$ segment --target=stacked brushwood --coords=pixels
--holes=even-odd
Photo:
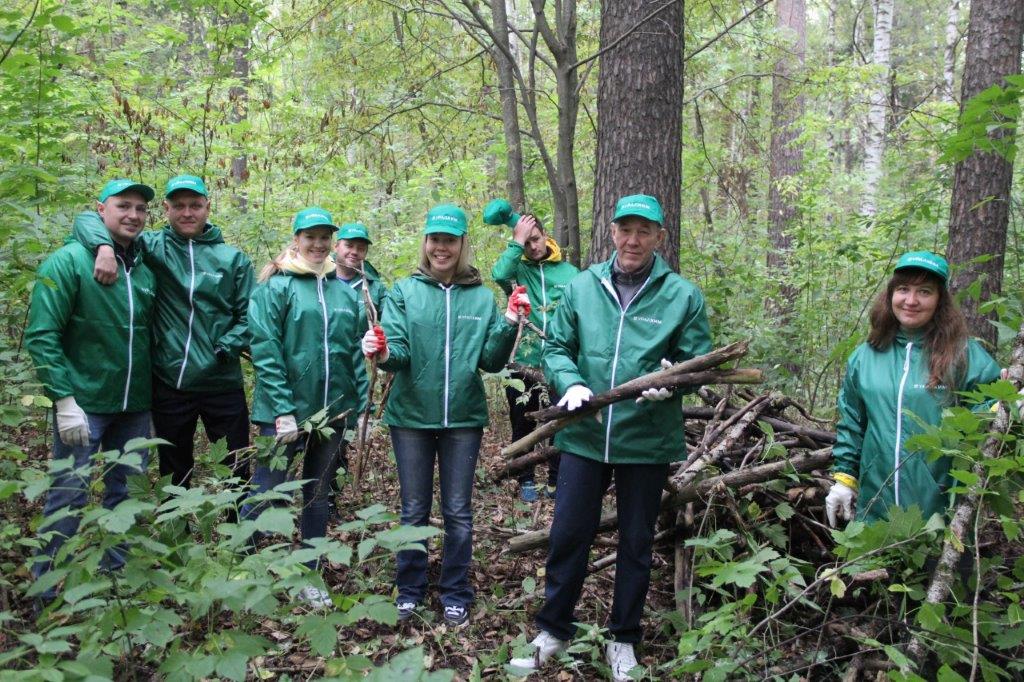
[[[593,397],[587,405],[571,413],[554,406],[527,415],[538,423],[537,430],[502,450],[504,465],[492,476],[496,481],[511,476],[524,467],[548,460],[557,450],[549,445],[530,450],[576,419],[599,418],[602,408],[620,400],[634,399],[648,388],[664,387],[694,391],[704,405],[684,406],[686,459],[672,466],[670,478],[662,497],[663,521],[656,540],[677,540],[686,534],[685,521],[727,489],[745,495],[756,489],[779,488],[775,481],[785,481],[784,500],[814,512],[801,519],[817,552],[827,554],[827,532],[817,520],[827,483],[823,474],[831,465],[831,446],[835,441],[835,433],[812,424],[815,420],[797,402],[776,393],[757,393],[737,386],[762,382],[760,370],[743,368],[721,369],[746,355],[747,342],[737,342],[664,370],[645,375]],[[538,529],[511,538],[506,552],[516,554],[547,546],[549,529]],[[613,511],[601,518],[598,533],[609,533],[616,529],[616,517]],[[594,571],[614,564],[614,554],[595,560]],[[812,474],[808,482],[800,482],[793,474]],[[683,518],[667,512],[683,508]]]

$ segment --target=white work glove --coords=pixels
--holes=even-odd
[[[284,415],[276,418],[275,422],[276,436],[279,443],[287,444],[295,441],[299,436],[298,427],[294,415]]]
[[[73,395],[55,401],[57,430],[61,441],[69,446],[87,446],[90,441],[90,434],[87,416],[77,403]]]
[[[636,400],[637,405],[645,400],[653,402],[662,401],[672,397],[674,393],[672,389],[666,388],[650,388],[643,391],[640,396]],[[660,362],[662,371],[672,367],[672,362],[663,358]]]
[[[837,527],[837,520],[841,518],[847,521],[853,520],[854,514],[854,502],[856,498],[856,491],[848,486],[837,481],[832,486],[825,500],[826,513],[828,518],[829,525],[834,528]]]
[[[581,407],[583,403],[589,401],[593,394],[591,390],[584,385],[580,384],[576,384],[568,388],[565,394],[556,405],[559,407],[565,407],[569,411],[573,411]]]

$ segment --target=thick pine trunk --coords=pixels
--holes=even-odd
[[[980,301],[989,300],[1000,293],[1006,242],[1012,163],[998,154],[976,151],[956,165],[951,203],[948,256],[955,269],[951,284],[955,290],[964,288],[980,279]],[[975,0],[971,3],[961,97],[961,109],[967,101],[992,85],[1002,85],[1005,75],[1019,74],[1024,28],[1024,0]],[[996,329],[988,321],[991,316],[978,313],[978,301],[968,296],[962,304],[971,334],[994,344],[997,336]],[[991,134],[1000,137],[1016,135],[1013,130],[1000,129]],[[983,256],[991,256],[984,262],[970,262]]]
[[[668,235],[659,252],[671,268],[678,269],[682,163],[681,140],[683,79],[683,2],[675,2],[666,7],[663,0],[607,0],[601,4],[600,44],[603,49],[616,44],[600,57],[597,106],[598,128],[590,263],[606,260],[614,249],[609,234],[616,200],[625,195],[641,193],[655,196],[663,207]],[[638,22],[660,8],[665,8],[638,26]]]
[[[877,212],[876,197],[878,186],[881,178],[888,104],[891,48],[891,35],[893,23],[894,0],[875,0],[873,51],[872,63],[874,68],[870,93],[865,146],[864,177],[864,192],[861,207],[861,213],[872,218]]]
[[[508,55],[512,55],[505,0],[491,0],[491,9],[495,39],[499,43],[491,53],[496,65],[502,109],[503,132],[506,146],[507,195],[512,205],[522,211],[526,206],[522,146],[513,65]]]
[[[788,44],[788,50],[784,48],[775,64],[772,100],[772,126],[769,173],[769,214],[768,233],[770,246],[766,261],[770,274],[779,284],[777,298],[768,302],[769,309],[775,316],[780,326],[784,328],[792,313],[792,304],[798,293],[788,282],[789,253],[791,249],[791,230],[795,225],[798,215],[798,195],[793,180],[801,171],[803,160],[801,147],[795,143],[801,132],[798,123],[804,111],[804,97],[793,84],[803,67],[806,49],[806,11],[805,0],[777,0],[777,26]]]

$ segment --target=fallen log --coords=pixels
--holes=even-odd
[[[736,414],[736,419],[731,418],[723,426],[729,427],[724,437],[717,445],[702,454],[699,448],[692,454],[680,471],[670,477],[670,485],[677,490],[684,487],[693,481],[700,472],[722,457],[740,439],[747,428],[770,403],[770,397],[766,395],[755,399]]]
[[[764,482],[775,478],[789,470],[801,473],[828,466],[832,460],[831,448],[825,448],[804,454],[745,469],[740,469],[691,483],[683,488],[662,495],[662,507],[677,507],[704,498],[716,487],[720,485],[731,489],[754,483]],[[505,554],[517,554],[546,546],[551,535],[548,528],[524,533],[509,540]],[[617,516],[614,511],[601,516],[597,532],[606,532],[617,528]]]
[[[806,436],[824,445],[835,443],[836,437],[835,432],[827,431],[799,425],[772,416],[761,416],[760,420],[772,426],[776,432],[789,433]],[[715,411],[713,407],[689,406],[683,406],[683,412],[684,418],[698,420],[708,420],[713,418]],[[724,409],[727,416],[733,414],[740,408],[728,407]]]
[[[988,473],[980,460],[972,467],[978,481],[960,498],[947,529],[943,549],[926,593],[925,602],[935,604],[942,603],[948,594],[955,575],[955,569],[965,548],[965,538],[982,501],[982,494],[988,479]],[[1011,423],[1008,405],[1000,401],[994,418],[988,427],[988,435],[981,449],[982,459],[993,459],[1000,455],[1006,442],[1005,437]],[[1007,371],[1007,377],[1019,391],[1024,384],[1024,323],[1014,340],[1010,366]],[[913,637],[907,647],[907,656],[919,669],[927,652],[919,630]],[[975,631],[972,667],[972,679],[977,663],[977,637]],[[978,514],[978,521],[975,525],[975,534],[980,533],[981,514]],[[982,582],[979,574],[977,584]],[[910,670],[906,665],[903,670]]]
[[[516,362],[511,362],[506,365],[510,372],[519,374],[535,383],[546,385],[546,381],[543,373],[539,368]]]
[[[502,450],[501,455],[506,458],[529,450],[533,445],[546,439],[575,421],[598,412],[605,407],[619,401],[639,397],[643,391],[652,388],[668,388],[675,389],[683,387],[720,383],[759,383],[763,380],[761,370],[755,369],[737,369],[733,370],[709,370],[684,374],[666,375],[659,373],[649,374],[593,397],[581,407],[570,413],[561,408],[551,408],[526,415],[543,413],[553,409],[558,410],[558,418],[544,424],[526,436],[511,444]]]
[[[501,481],[532,465],[548,461],[556,454],[558,453],[558,449],[553,446],[547,446],[524,455],[509,461],[498,471],[493,475],[491,480],[496,483]]]

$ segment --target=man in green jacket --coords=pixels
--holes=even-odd
[[[240,355],[248,345],[247,308],[254,281],[252,262],[239,250],[224,243],[220,229],[209,223],[210,201],[205,183],[198,176],[178,175],[167,182],[163,206],[169,223],[161,229],[143,233],[139,239],[144,259],[156,276],[158,291],[154,328],[153,371],[153,419],[156,436],[172,443],[159,448],[161,477],[170,475],[172,484],[188,487],[194,464],[194,440],[197,421],[201,418],[211,443],[226,438],[228,451],[234,452],[249,445],[249,417],[243,388]],[[75,228],[74,238],[96,252],[95,278],[105,284],[118,278],[108,236],[99,231]],[[246,479],[246,467],[236,467],[235,474]],[[229,454],[226,464],[235,467],[235,458]]]
[[[619,541],[610,629],[613,640],[605,648],[614,681],[627,680],[636,662],[633,647],[641,638],[640,623],[649,583],[654,528],[670,463],[686,458],[681,400],[668,389],[648,389],[639,400],[615,403],[601,410],[601,419],[584,418],[561,430],[554,440],[562,455],[546,570],[545,603],[535,619],[542,632],[533,641],[533,656],[514,659],[512,665],[530,671],[566,647],[576,630],[574,611],[587,571],[588,554],[600,520],[602,497],[614,475],[619,532]],[[555,313],[543,359],[544,372],[552,388],[563,396],[558,405],[574,411],[593,396],[664,366],[710,352],[710,333],[702,295],[695,285],[673,272],[655,251],[665,238],[661,206],[653,196],[631,195],[618,200],[610,234],[616,250],[608,261],[591,266],[570,282]]]
[[[507,294],[511,294],[514,286],[523,284],[533,305],[528,319],[546,334],[555,309],[565,287],[580,271],[564,258],[560,248],[554,239],[547,235],[540,221],[529,213],[518,218],[513,230],[512,239],[492,269],[491,276]],[[536,424],[526,418],[527,413],[540,409],[540,386],[527,375],[517,371],[512,373],[511,378],[523,382],[523,390],[511,385],[506,387],[513,442],[534,431]],[[517,363],[538,368],[547,342],[525,327],[515,358]],[[518,477],[521,497],[525,502],[536,502],[537,494],[534,479],[534,466],[522,470]],[[555,496],[559,459],[557,454],[548,461],[548,483],[546,492],[549,497]]]
[[[154,191],[148,186],[124,179],[110,181],[99,195],[96,212],[83,212],[74,222],[104,231],[112,242],[116,261],[124,276],[115,286],[104,287],[92,280],[93,256],[79,243],[70,241],[41,264],[32,293],[25,343],[47,395],[54,403],[54,434],[52,480],[44,506],[44,520],[38,532],[44,543],[31,570],[36,579],[51,570],[58,551],[77,530],[80,520],[76,512],[86,505],[92,456],[102,447],[104,451],[121,450],[130,439],[150,437],[151,372],[150,357],[150,332],[153,315],[155,285],[153,273],[144,265],[135,241],[142,229]],[[112,509],[127,498],[127,476],[146,471],[146,452],[141,452],[135,462],[127,458],[104,468],[104,508]],[[107,551],[103,562],[107,569],[119,568],[125,561],[117,547]],[[41,592],[40,601],[49,602],[56,594],[55,586]]]

